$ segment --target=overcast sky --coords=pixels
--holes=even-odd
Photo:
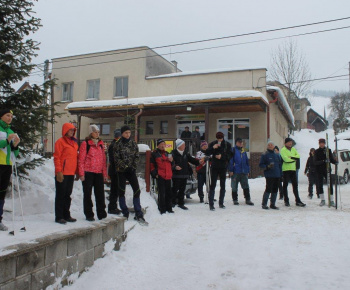
[[[292,1],[230,0],[156,0],[97,0],[39,0],[34,8],[43,25],[33,38],[41,43],[38,58],[33,62],[40,63],[47,59],[86,53],[141,46],[153,47],[259,31],[340,18],[350,16],[350,0],[296,0]],[[350,19],[331,23],[283,31],[169,48],[155,50],[169,60],[176,60],[180,69],[184,71],[225,68],[248,67],[270,67],[270,57],[273,50],[285,40],[282,39],[238,45],[233,44],[267,39],[339,27],[350,26]],[[309,64],[313,77],[318,78],[345,74],[349,74],[350,48],[350,28],[341,30],[299,37],[294,37]],[[349,77],[344,77],[339,81],[329,81],[315,82],[313,89],[340,90],[349,90]],[[187,53],[175,53],[184,50],[211,47],[222,45],[233,45],[227,47]],[[27,80],[37,83],[43,79],[37,74]]]

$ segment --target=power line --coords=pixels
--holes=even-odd
[[[344,26],[346,27],[342,27],[330,29],[311,32],[291,35],[260,40],[231,44],[211,47],[194,49],[169,53],[153,55],[149,56],[136,57],[124,59],[94,63],[83,64],[79,65],[74,65],[56,68],[54,69],[56,70],[68,68],[80,67],[87,66],[102,64],[120,62],[140,59],[153,57],[164,56],[171,54],[176,54],[207,50],[226,47],[233,46],[248,44],[252,43],[263,42],[280,39],[303,36],[308,35],[321,33],[333,31],[350,28],[350,26]]]
[[[214,38],[207,39],[187,42],[158,46],[151,48],[138,48],[133,50],[123,51],[111,52],[107,52],[103,54],[88,56],[84,56],[82,57],[78,56],[74,58],[71,57],[68,59],[57,60],[56,62],[70,61],[77,59],[84,59],[111,55],[128,53],[142,51],[150,49],[154,50],[157,49],[187,45],[191,44],[200,43],[214,41],[226,39],[260,34],[273,32],[304,27],[322,24],[350,19],[350,17],[345,17],[323,21],[304,24],[285,27],[272,29],[253,32],[246,33]]]
[[[283,83],[282,85],[292,84],[299,83],[311,82],[312,81],[323,80],[336,78],[348,76],[348,74],[343,74],[345,75],[331,76],[320,78],[313,79],[307,80],[298,81],[287,83]]]

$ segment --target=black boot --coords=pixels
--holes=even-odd
[[[270,208],[273,209],[278,210],[279,208],[275,205],[277,197],[277,193],[271,193]]]
[[[265,209],[267,208],[267,205],[270,193],[269,193],[265,191],[263,195],[262,202],[262,208]]]
[[[246,204],[249,205],[253,206],[255,204],[251,201],[250,196],[250,192],[249,188],[245,188],[247,189],[243,189],[244,196],[246,200]]]

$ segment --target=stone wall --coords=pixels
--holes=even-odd
[[[114,250],[119,250],[121,244],[125,239],[124,226],[125,218],[111,219],[88,228],[74,229],[66,232],[52,235],[38,239],[33,243],[19,244],[5,248],[2,252],[10,252],[0,257],[0,290],[19,289],[44,289],[60,280],[62,285],[67,284],[67,278],[71,275],[77,273],[81,273],[87,268],[93,265],[95,260],[104,256],[105,244],[111,240],[114,242]]]

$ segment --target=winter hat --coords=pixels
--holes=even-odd
[[[121,134],[122,134],[126,131],[131,131],[131,128],[127,125],[125,125],[121,127]]]
[[[183,140],[179,139],[178,138],[175,142],[176,148],[180,147],[181,145],[185,143]]]
[[[292,141],[294,140],[288,137],[286,138],[285,139],[285,143],[287,143],[291,141]]]
[[[326,141],[324,138],[320,138],[319,141],[319,143],[324,143],[325,145]]]
[[[208,146],[208,143],[206,141],[202,141],[200,145],[200,147],[207,146]]]
[[[199,129],[199,126],[196,126],[195,129]]]
[[[224,134],[221,132],[217,132],[216,135],[216,139],[223,139],[224,138]]]
[[[274,150],[276,150],[280,151],[278,146],[276,145],[274,148]]]
[[[157,146],[162,143],[164,142],[164,143],[166,142],[162,139],[158,139],[156,143],[157,145]]]
[[[94,124],[93,124],[89,126],[89,134],[93,133],[94,132],[100,132],[100,130],[98,126]]]
[[[244,141],[241,139],[243,138],[239,138],[239,137],[235,139],[235,143]]]
[[[119,129],[115,129],[114,132],[114,138],[117,138],[121,136],[121,130]]]
[[[0,111],[0,118],[4,115],[8,113],[14,114],[13,113],[11,110],[7,109],[3,109],[1,110]]]

